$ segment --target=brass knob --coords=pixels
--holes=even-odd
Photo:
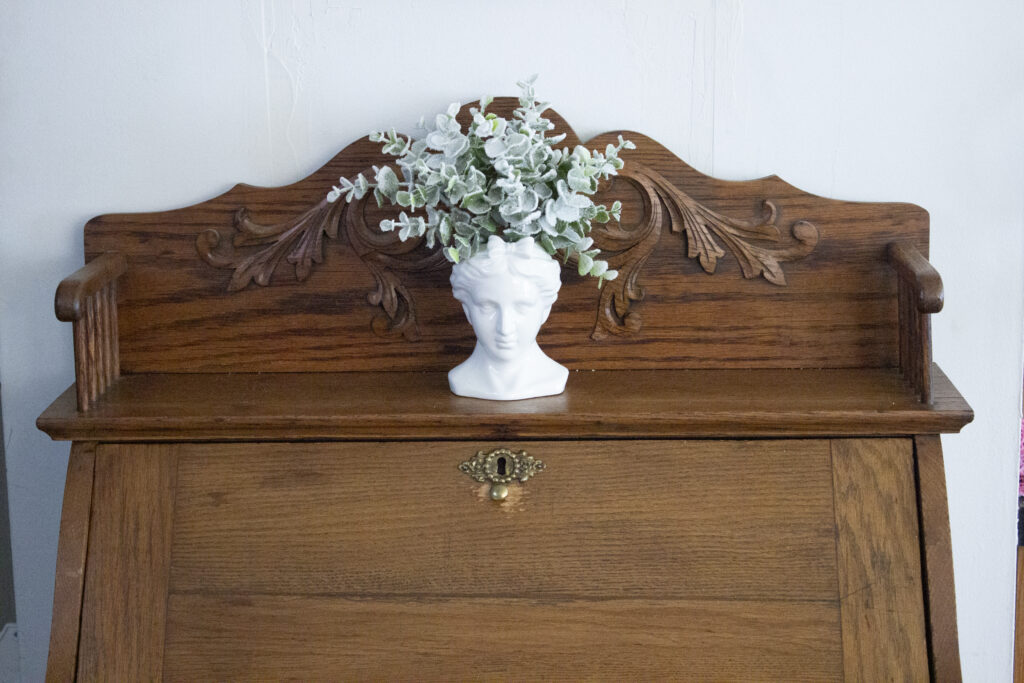
[[[477,481],[483,483],[491,483],[490,496],[493,500],[500,502],[506,499],[509,493],[508,484],[515,482],[523,483],[545,469],[544,462],[531,456],[525,451],[514,452],[506,448],[499,448],[488,452],[478,451],[474,457],[460,464],[458,469]]]

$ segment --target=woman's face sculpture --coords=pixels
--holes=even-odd
[[[515,361],[534,345],[537,333],[547,318],[560,286],[560,266],[529,237],[514,243],[506,243],[496,236],[491,236],[486,251],[453,268],[452,284],[455,297],[462,302],[466,315],[476,334],[479,348],[494,363],[506,363]]]
[[[448,373],[449,385],[453,393],[460,396],[499,400],[513,400],[555,395],[564,391],[569,370],[546,355],[537,344],[536,335],[547,318],[560,286],[560,265],[529,237],[507,244],[500,237],[491,236],[486,250],[453,267],[451,281],[454,296],[462,303],[466,315],[476,334],[477,340],[471,356]]]
[[[536,285],[524,276],[512,274],[506,270],[480,280],[463,303],[466,314],[476,334],[478,342],[489,357],[496,361],[509,361],[518,357],[534,343],[537,334],[550,313],[551,305],[541,300],[540,293]]]

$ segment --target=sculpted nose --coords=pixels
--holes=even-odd
[[[498,326],[497,324],[498,333],[502,336],[510,336],[514,334],[515,330],[514,322],[512,313],[503,308],[498,311]]]

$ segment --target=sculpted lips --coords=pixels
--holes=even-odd
[[[517,340],[515,335],[509,335],[505,336],[496,337],[495,344],[500,350],[512,350],[516,348],[517,344]]]

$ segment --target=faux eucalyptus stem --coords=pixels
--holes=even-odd
[[[373,182],[359,174],[354,181],[343,177],[328,195],[328,201],[362,199],[371,189],[379,207],[385,202],[409,209],[413,216],[402,211],[396,220],[381,220],[381,231],[399,230],[400,240],[423,237],[428,248],[440,247],[449,261],[457,264],[483,250],[490,235],[498,235],[508,243],[530,236],[549,254],[577,258],[579,274],[597,277],[599,283],[616,278],[589,235],[593,222],[603,223],[620,218],[621,203],[617,201],[609,207],[594,204],[590,197],[598,190],[599,181],[615,175],[624,165],[618,153],[636,146],[619,135],[618,144],[607,144],[604,153],[578,145],[572,150],[556,147],[566,135],[546,136],[555,126],[541,114],[550,106],[535,99],[534,78],[517,84],[521,89],[518,106],[510,120],[485,111],[494,98],[486,97],[470,110],[473,120],[466,133],[455,118],[462,105],[453,103],[429,125],[420,120],[421,137],[403,136],[393,130],[372,132],[369,140],[383,143],[383,152],[394,156],[401,177],[390,166],[374,167]],[[414,213],[423,208],[425,216]]]

